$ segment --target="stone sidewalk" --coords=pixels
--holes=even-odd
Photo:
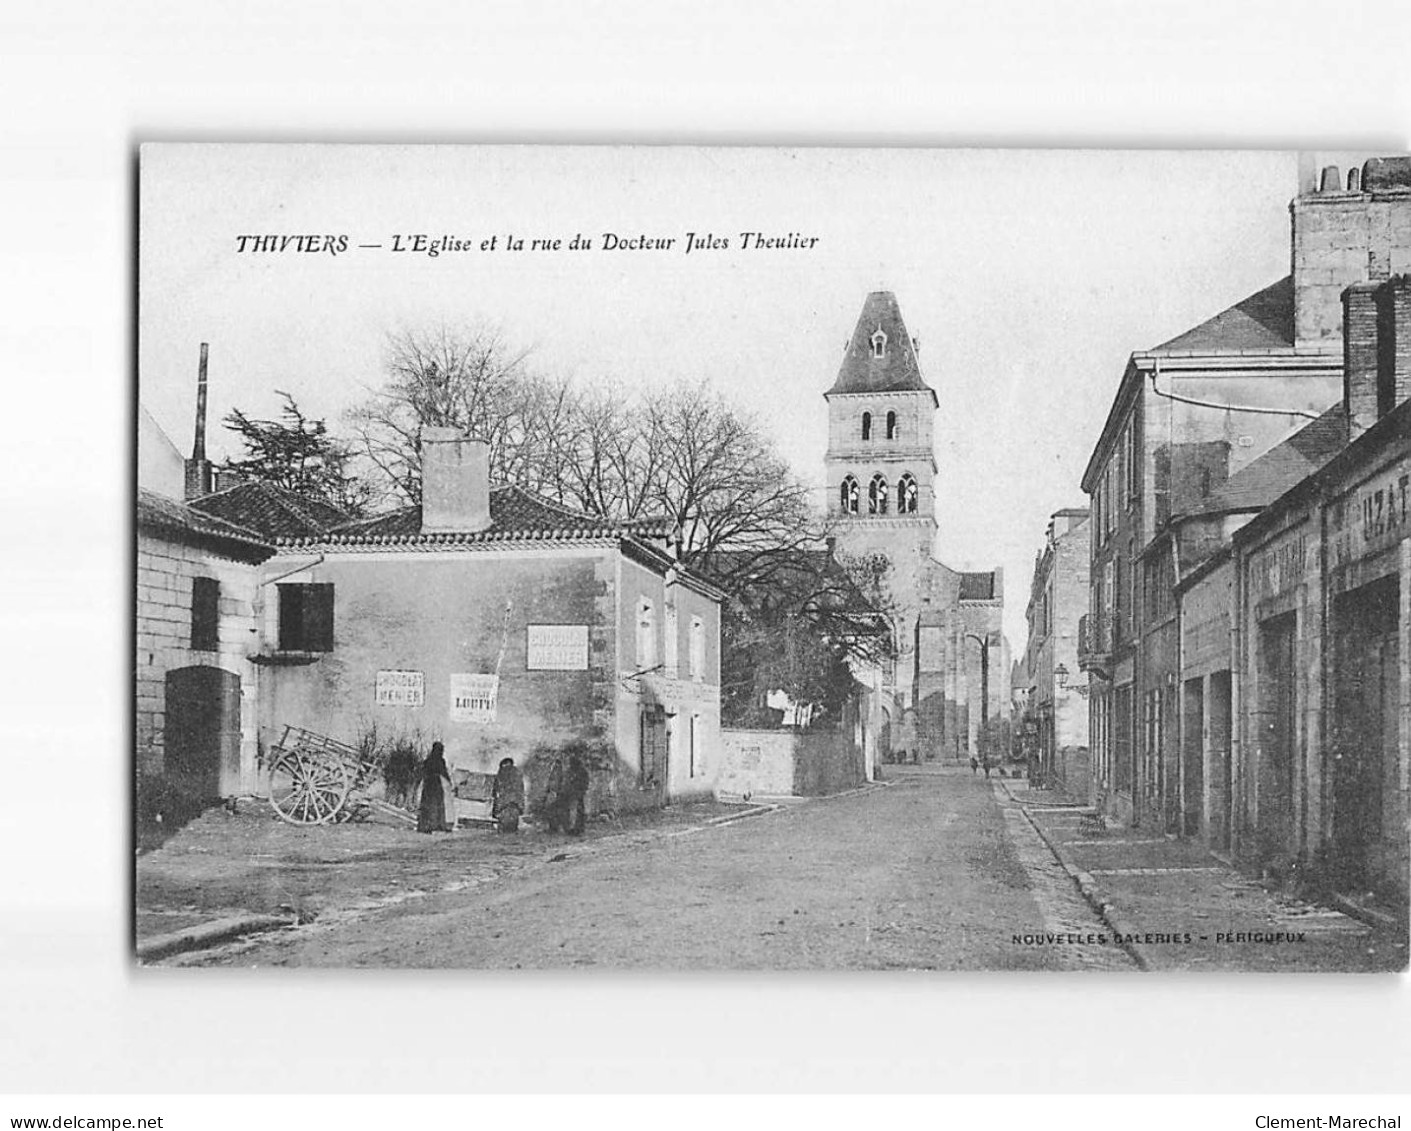
[[[1157,835],[1145,830],[1108,828],[1100,833],[1081,818],[1092,808],[1047,790],[1031,790],[1024,782],[996,781],[993,787],[1015,801],[1085,895],[1144,968],[1157,971],[1178,970],[1205,972],[1393,972],[1407,969],[1407,939],[1403,932],[1376,928],[1339,911],[1271,891],[1219,860],[1198,843]]]

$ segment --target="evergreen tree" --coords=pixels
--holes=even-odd
[[[290,393],[275,390],[285,401],[277,420],[255,420],[237,408],[222,421],[225,427],[239,436],[246,453],[241,459],[227,459],[222,467],[246,480],[264,482],[337,506],[352,515],[364,514],[374,495],[372,487],[353,472],[354,454],[346,445],[329,434],[324,420],[306,417]]]

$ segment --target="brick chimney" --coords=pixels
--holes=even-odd
[[[1363,283],[1347,288],[1343,295],[1344,317],[1344,401],[1349,424],[1349,439],[1355,439],[1398,405],[1411,398],[1411,276],[1400,275],[1381,283]]]
[[[440,532],[476,533],[487,529],[491,523],[489,504],[489,447],[486,441],[472,438],[453,428],[425,427],[420,432],[422,467],[422,530],[427,533]]]
[[[1394,277],[1378,289],[1377,300],[1378,366],[1378,418],[1411,398],[1411,275],[1402,274]]]
[[[1378,416],[1377,378],[1378,332],[1377,301],[1378,284],[1362,283],[1347,288],[1343,293],[1344,405],[1348,422],[1350,439],[1358,437],[1375,423]]]

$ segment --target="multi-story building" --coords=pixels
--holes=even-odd
[[[1110,815],[1160,831],[1182,832],[1189,825],[1182,807],[1180,728],[1181,635],[1176,598],[1178,582],[1226,543],[1235,523],[1205,524],[1200,537],[1177,537],[1184,518],[1204,510],[1230,479],[1328,411],[1342,387],[1341,292],[1347,287],[1411,268],[1411,158],[1384,158],[1350,171],[1326,168],[1316,191],[1300,192],[1291,205],[1291,274],[1155,348],[1132,354],[1081,483],[1092,500],[1090,608],[1082,630],[1080,662],[1089,679],[1095,787]]]
[[[1379,284],[1354,285],[1346,290],[1344,411],[1351,443],[1235,533],[1233,551],[1233,613],[1237,682],[1231,813],[1232,849],[1240,862],[1289,881],[1364,900],[1368,895],[1405,908],[1408,895],[1408,783],[1411,779],[1411,669],[1406,627],[1411,620],[1411,277],[1403,275]]]
[[[1090,795],[1089,730],[1086,685],[1079,677],[1077,653],[1079,622],[1087,609],[1089,586],[1089,510],[1073,508],[1054,512],[1047,529],[1045,547],[1036,557],[1027,611],[1028,639],[1023,666],[1028,686],[1025,707],[1025,733],[1043,783],[1080,798]]]

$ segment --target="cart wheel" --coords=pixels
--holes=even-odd
[[[305,752],[288,751],[281,754],[272,765],[270,773],[270,800],[278,815],[287,822],[298,824],[323,824],[334,818],[345,805],[351,787],[346,768],[337,760]]]

